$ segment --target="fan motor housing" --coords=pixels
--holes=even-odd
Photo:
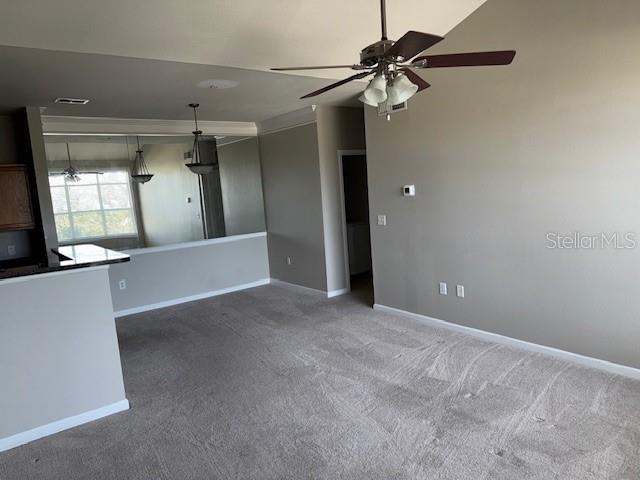
[[[395,42],[391,40],[382,40],[368,46],[361,50],[360,55],[360,63],[365,66],[373,66],[379,63],[381,59],[385,58],[385,53]]]

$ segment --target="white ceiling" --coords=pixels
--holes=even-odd
[[[271,67],[322,64],[349,64],[358,62],[358,50],[380,38],[379,0],[191,0],[187,2],[175,0],[0,0],[0,45],[93,54],[101,54],[257,70],[265,70]],[[389,38],[397,39],[409,29],[444,35],[485,1],[483,0],[387,0]],[[347,70],[323,70],[305,74],[318,78],[343,78],[349,74]],[[353,90],[346,89],[329,100],[339,102],[353,97]],[[273,86],[281,90],[290,88],[296,77],[293,81]],[[265,88],[264,99],[275,93]],[[231,118],[208,117],[212,120],[231,120]],[[80,68],[73,74],[82,77],[84,73]],[[73,92],[60,92],[59,95],[77,95]],[[206,76],[199,79],[230,77]]]

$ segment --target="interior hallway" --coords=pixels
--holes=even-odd
[[[638,411],[640,407],[640,382],[438,329],[368,308],[358,293],[328,300],[319,294],[275,284],[124,318],[117,322],[127,393],[132,409],[6,452],[0,458],[1,480],[27,479],[312,479],[560,479],[640,478]]]

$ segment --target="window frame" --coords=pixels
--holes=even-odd
[[[100,174],[83,174],[94,176],[96,181],[93,183],[78,185],[70,182],[64,177],[61,185],[53,185],[49,182],[50,195],[53,188],[63,188],[67,211],[63,212],[54,213],[54,223],[57,215],[66,215],[68,219],[70,229],[72,233],[71,238],[59,240],[61,244],[76,244],[81,242],[128,238],[139,238],[139,231],[134,200],[133,186],[127,169],[113,168],[108,172],[123,172],[126,176],[128,181],[100,183]],[[75,186],[96,186],[98,199],[100,209],[84,210],[80,210],[76,211],[72,209],[69,190]],[[79,213],[98,213],[105,235],[97,236],[77,236],[77,233],[74,222],[74,215]],[[129,203],[129,208],[121,208],[105,209],[103,200],[102,187],[109,185],[125,185],[127,188]],[[133,227],[132,233],[112,234],[107,234],[108,230],[106,212],[116,212],[119,211],[130,211]]]

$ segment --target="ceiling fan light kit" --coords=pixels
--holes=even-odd
[[[318,66],[279,68],[271,68],[276,71],[307,70],[338,68],[348,68],[361,72],[303,96],[302,99],[316,96],[352,81],[374,75],[359,100],[367,105],[378,107],[385,104],[389,107],[389,112],[395,111],[392,107],[402,104],[416,94],[431,86],[412,69],[476,66],[507,65],[512,62],[516,52],[512,50],[501,51],[421,56],[416,56],[443,40],[444,37],[410,30],[397,41],[389,40],[387,36],[386,17],[386,0],[380,0],[382,39],[360,50],[360,64],[348,65]]]
[[[393,106],[403,103],[416,94],[418,90],[418,86],[410,81],[405,74],[400,74],[394,78],[388,87],[387,86],[389,104]]]
[[[48,175],[63,175],[66,182],[78,183],[81,179],[80,174],[93,174],[98,175],[104,173],[97,171],[81,171],[72,164],[70,152],[70,148],[69,143],[66,143],[67,157],[68,163],[68,167],[60,172],[53,172]]]

